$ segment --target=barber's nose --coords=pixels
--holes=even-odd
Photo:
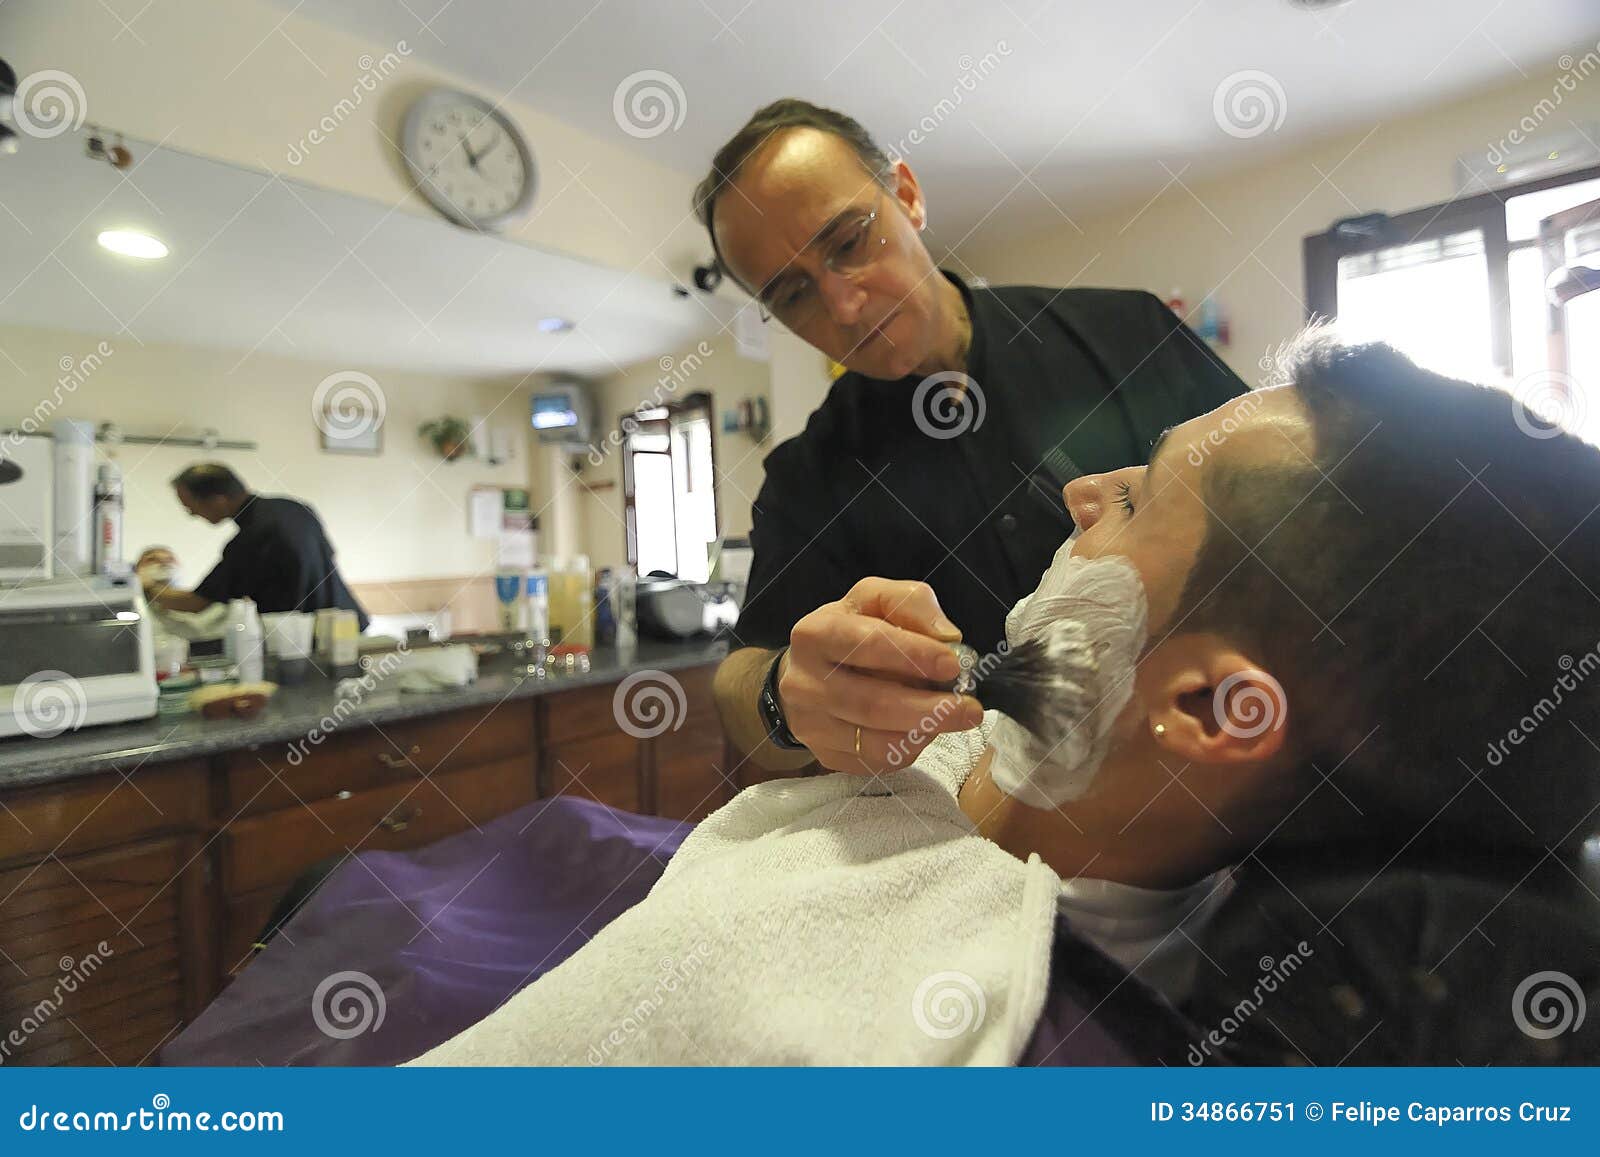
[[[1063,489],[1063,498],[1069,513],[1080,531],[1087,531],[1102,515],[1100,475],[1083,475],[1069,482]]]
[[[823,270],[815,284],[829,316],[836,325],[847,327],[856,325],[860,319],[861,310],[867,298],[867,292],[854,282],[845,277],[830,270]]]

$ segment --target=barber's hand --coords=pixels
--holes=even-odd
[[[790,647],[781,660],[777,688],[789,729],[826,768],[866,774],[904,769],[936,734],[973,728],[981,722],[982,708],[974,698],[914,686],[923,683],[953,683],[959,664],[947,643],[959,640],[959,630],[945,618],[927,583],[870,577],[858,581],[843,600],[823,606],[800,620],[792,630]]]

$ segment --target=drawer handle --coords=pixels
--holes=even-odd
[[[423,810],[419,807],[411,807],[404,813],[394,812],[386,816],[378,822],[385,830],[396,833],[405,831],[409,826],[410,822],[418,818]]]
[[[403,756],[396,756],[389,752],[379,752],[376,757],[379,762],[387,768],[394,770],[403,769],[411,765],[412,757],[420,755],[421,751],[420,745],[413,744]]]

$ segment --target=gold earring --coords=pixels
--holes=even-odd
[[[1158,737],[1162,736],[1166,733],[1166,728],[1164,724],[1158,723],[1154,725],[1153,732]]]

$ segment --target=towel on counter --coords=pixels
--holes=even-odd
[[[474,1026],[410,1063],[421,1065],[1010,1064],[1022,1054],[1044,1002],[1060,879],[1035,856],[1025,863],[979,835],[959,807],[955,793],[979,758],[993,723],[992,712],[980,729],[937,738],[907,770],[872,778],[839,773],[755,785],[703,821],[686,840],[646,899],[604,928],[589,944]]]

